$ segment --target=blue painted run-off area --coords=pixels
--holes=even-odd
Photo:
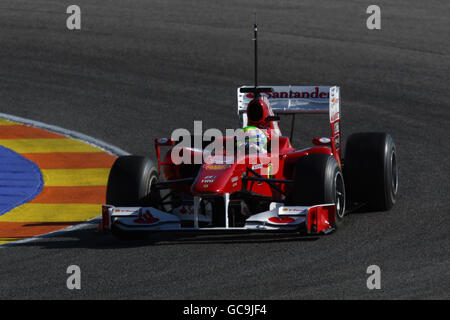
[[[27,159],[10,149],[0,146],[0,216],[16,207],[34,199],[41,191],[44,185],[42,174],[38,166],[33,162]]]

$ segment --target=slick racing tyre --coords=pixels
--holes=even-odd
[[[306,206],[334,203],[336,204],[336,221],[333,227],[338,228],[342,225],[345,215],[345,207],[346,199],[344,179],[342,172],[337,161],[333,156],[326,154],[310,154],[299,159],[296,164],[294,173],[293,184],[293,190],[292,199],[293,205]]]
[[[107,187],[106,203],[111,205],[118,206],[158,206],[159,193],[152,188],[158,181],[158,174],[157,170],[150,159],[140,156],[121,156],[114,163],[110,172]]]
[[[383,211],[391,209],[395,203],[398,190],[398,176],[397,157],[395,144],[391,136],[386,133],[375,133],[357,133],[353,134],[348,138],[345,151],[344,164],[344,173],[347,190],[347,194],[351,203],[366,203],[369,209],[377,211]]]

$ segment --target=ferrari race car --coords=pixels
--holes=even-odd
[[[122,156],[117,159],[111,169],[108,181],[106,203],[102,209],[102,218],[99,228],[120,236],[134,232],[165,231],[239,230],[246,231],[305,231],[312,234],[325,234],[337,229],[342,225],[348,212],[356,207],[365,206],[373,210],[388,210],[395,204],[398,187],[398,177],[396,148],[392,137],[385,133],[355,133],[348,137],[345,150],[345,156],[341,158],[340,91],[338,86],[277,86],[261,87],[257,85],[238,87],[238,112],[242,125],[244,138],[240,140],[237,135],[221,137],[219,143],[233,147],[206,153],[205,144],[191,146],[188,136],[180,141],[170,138],[156,138],[155,143],[157,159],[155,163],[145,156]],[[294,120],[292,124],[290,138],[282,134],[278,124],[281,115],[290,115],[294,118],[298,114],[328,114],[331,136],[312,138],[312,146],[302,149],[295,149],[291,144]],[[173,156],[180,154],[189,161],[176,161]],[[256,151],[251,153],[252,145]]]

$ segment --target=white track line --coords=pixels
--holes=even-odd
[[[129,155],[129,153],[117,147],[100,140],[81,133],[60,127],[28,119],[8,114],[0,113],[0,118],[40,128],[64,135],[68,137],[77,139],[100,148],[115,155],[120,156],[125,155]]]
[[[117,156],[129,155],[129,153],[117,147],[103,141],[81,133],[60,127],[33,120],[28,119],[8,114],[0,113],[0,118],[35,127],[61,134],[65,136],[79,140],[97,147]],[[77,224],[63,229],[40,235],[8,243],[0,245],[0,248],[3,247],[18,245],[38,240],[43,238],[55,236],[63,233],[82,229],[99,221],[99,216],[86,222]]]

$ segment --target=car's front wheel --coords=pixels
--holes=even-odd
[[[107,187],[106,202],[108,204],[116,206],[158,206],[159,192],[153,189],[158,180],[158,173],[156,168],[151,160],[145,157],[139,156],[122,156],[117,158],[110,171]]]

